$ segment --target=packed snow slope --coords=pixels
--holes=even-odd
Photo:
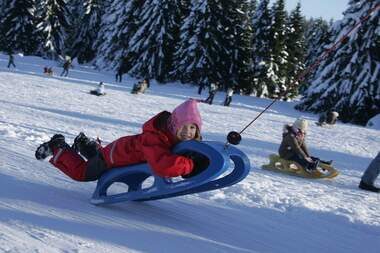
[[[380,130],[339,123],[329,129],[315,126],[316,115],[299,112],[293,109],[294,103],[278,102],[243,133],[243,140],[238,147],[249,156],[252,170],[246,179],[231,187],[215,191],[162,200],[139,203],[127,202],[101,207],[90,205],[89,200],[95,187],[95,182],[82,183],[72,181],[45,161],[37,161],[34,157],[35,148],[56,133],[64,134],[70,144],[81,130],[91,137],[99,136],[105,144],[123,135],[137,134],[146,120],[162,110],[170,110],[188,98],[205,98],[206,92],[199,96],[196,87],[177,83],[162,85],[153,81],[147,94],[133,95],[129,93],[136,80],[128,77],[120,84],[114,83],[114,73],[96,71],[90,67],[75,65],[66,78],[59,77],[62,68],[51,62],[35,57],[15,56],[16,69],[7,70],[7,56],[0,55],[0,226],[0,252],[183,252],[333,252],[380,252],[380,194],[364,192],[357,188],[362,173],[379,150]],[[309,120],[310,125],[306,140],[313,155],[329,160],[333,159],[341,174],[332,180],[309,180],[262,170],[261,166],[267,162],[269,154],[276,153],[280,143],[284,124],[292,122],[301,116]],[[270,100],[247,96],[234,95],[231,107],[221,106],[226,93],[218,92],[213,105],[199,104],[204,124],[203,139],[225,142],[227,133],[232,130],[240,130],[268,104]],[[105,82],[107,95],[101,97],[91,96],[88,91],[95,88],[99,81]],[[55,76],[49,77],[42,74],[43,66],[53,66]],[[120,190],[122,186],[116,185],[114,191]]]

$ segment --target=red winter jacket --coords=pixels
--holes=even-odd
[[[155,174],[162,177],[174,177],[188,174],[192,172],[194,164],[192,160],[183,156],[178,155],[171,153],[171,148],[177,143],[175,135],[174,137],[167,128],[167,124],[160,123],[164,119],[166,123],[168,118],[169,112],[164,111],[152,118],[143,125],[143,132],[140,134],[132,136],[126,136],[119,138],[102,149],[102,153],[108,168],[121,167],[146,162],[149,164]]]

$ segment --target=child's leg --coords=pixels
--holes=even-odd
[[[60,170],[65,174],[74,180],[79,181],[86,181],[85,175],[86,173],[86,168],[87,162],[78,154],[73,150],[71,149],[62,149],[58,148],[60,149],[56,149],[52,152],[54,152],[53,156],[50,160],[50,163]]]
[[[295,161],[296,162],[306,169],[307,167],[308,169],[310,165],[311,167],[311,165],[308,161],[297,155],[293,155],[289,160]]]
[[[87,166],[85,176],[85,181],[93,181],[99,179],[102,174],[107,170],[106,164],[104,160],[102,155],[99,152],[97,155],[91,158],[87,161]]]

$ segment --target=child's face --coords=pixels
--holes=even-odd
[[[195,124],[189,123],[187,124],[185,124],[179,128],[176,135],[177,135],[177,137],[180,141],[193,140],[196,136],[197,127]]]
[[[297,136],[301,138],[302,139],[304,139],[306,134],[305,132],[299,129],[298,133],[297,131]]]

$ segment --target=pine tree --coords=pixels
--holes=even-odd
[[[252,71],[251,66],[252,66],[250,54],[252,50],[252,37],[251,26],[249,18],[249,6],[246,0],[241,0],[231,1],[225,0],[227,1],[222,1],[223,17],[222,21],[225,29],[224,34],[225,34],[224,47],[227,53],[224,62],[226,62],[227,71],[225,72],[221,82],[225,88],[230,87],[235,87],[241,89],[246,93],[250,93],[250,88],[252,81]]]
[[[137,77],[153,78],[160,82],[164,82],[168,80],[170,71],[173,69],[173,56],[179,37],[179,21],[181,6],[181,0],[149,0],[145,1],[140,14],[138,18],[139,22],[139,28],[129,42],[128,49],[135,56],[133,65],[129,72]]]
[[[190,14],[183,23],[180,34],[181,34],[180,46],[175,55],[175,71],[176,75],[181,81],[186,82],[193,80],[198,83],[220,82],[229,70],[229,66],[227,61],[228,52],[226,48],[226,37],[224,33],[225,29],[222,17],[223,15],[223,7],[220,1],[216,0],[201,1],[193,0]]]
[[[104,1],[100,0],[84,0],[83,7],[79,9],[79,15],[78,24],[74,27],[78,27],[74,33],[73,43],[71,55],[78,58],[78,62],[82,63],[91,61],[95,56],[95,51],[93,47],[93,43],[96,39],[100,28],[101,18],[104,10],[103,5]]]
[[[245,2],[247,3],[245,3],[247,6],[247,14],[250,18],[251,22],[252,20],[252,19],[256,11],[257,5],[257,0],[246,0]]]
[[[299,80],[296,80],[300,74],[304,69],[305,46],[304,37],[304,29],[305,23],[301,13],[301,6],[299,2],[295,9],[291,11],[288,21],[286,37],[286,47],[288,54],[287,59],[286,72],[287,70],[286,79],[286,83],[285,87],[286,91],[283,99],[293,98],[298,95],[298,91],[300,83]]]
[[[276,97],[276,98],[286,90],[286,81],[287,77],[286,70],[288,54],[286,46],[286,26],[287,14],[285,10],[285,5],[284,0],[277,0],[272,8],[272,12],[271,41],[271,50],[273,62],[273,70],[274,74],[271,79],[271,81],[268,86],[269,94],[270,97]]]
[[[316,59],[321,56],[327,45],[331,43],[331,35],[329,32],[330,27],[327,21],[322,18],[312,19],[307,22],[309,23],[305,32],[306,46],[306,50],[307,50],[305,58],[305,64],[308,66],[315,62]]]
[[[3,10],[0,18],[1,24],[1,46],[4,51],[11,52],[21,52],[26,54],[30,54],[34,53],[37,47],[36,33],[35,22],[36,21],[34,16],[35,12],[35,0],[7,0],[2,4]]]
[[[269,0],[261,0],[253,17],[252,26],[254,29],[253,41],[252,46],[253,68],[253,82],[252,93],[259,97],[265,96],[269,96],[268,84],[275,81],[273,69],[273,64],[271,54],[271,44],[270,42],[272,38],[271,35],[271,19],[270,12],[268,8]]]
[[[43,44],[41,50],[42,55],[49,58],[54,59],[65,56],[67,52],[70,48],[67,44],[68,35],[71,29],[69,20],[70,14],[68,9],[64,0],[42,0],[40,6],[41,9],[39,11],[40,14],[38,28],[40,30]]]
[[[331,42],[331,35],[329,31],[330,26],[328,22],[321,18],[316,19],[312,19],[306,22],[305,41],[306,54],[305,57],[305,66],[309,67],[316,63],[317,59],[321,57],[324,52],[327,48],[326,48]],[[310,73],[305,76],[300,88],[300,92],[303,93],[307,88],[314,77],[316,72],[314,68]]]
[[[380,47],[380,35],[378,31],[380,19],[378,8],[360,27],[352,32],[349,38],[345,40],[321,65],[310,87],[308,88],[302,101],[297,107],[298,109],[316,112],[324,112],[329,110],[333,110],[339,112],[339,118],[344,122],[348,122],[360,124],[365,124],[372,117],[380,112],[380,97],[379,93],[380,87],[380,59],[378,51]],[[363,1],[351,0],[348,8],[344,13],[344,17],[342,21],[335,23],[332,28],[332,32],[335,36],[334,41],[340,39],[342,35],[347,33],[353,26],[367,15],[369,11],[378,6],[378,1],[374,0]]]
[[[125,19],[129,19],[131,17],[127,13],[132,5],[132,1],[124,0],[116,0],[111,2],[111,4],[105,7],[104,13],[101,19],[100,29],[98,33],[97,38],[93,46],[97,56],[94,63],[98,68],[105,69],[112,69],[117,67],[116,51],[123,51],[123,42],[119,35],[121,29]]]
[[[86,0],[68,0],[66,5],[67,9],[70,14],[67,18],[69,23],[70,23],[70,27],[67,31],[68,35],[66,41],[67,41],[66,46],[66,53],[72,58],[78,57],[77,56],[77,49],[73,49],[76,47],[74,42],[75,42],[78,34],[81,28],[82,20],[82,19],[84,15],[84,4]]]
[[[5,6],[5,0],[0,0],[0,51],[6,51],[5,48],[6,43],[5,42],[5,37],[3,25],[4,12]]]
[[[174,65],[174,69],[171,71],[170,76],[173,79],[177,79],[183,82],[188,83],[192,82],[199,83],[205,78],[203,68],[203,66],[196,67],[197,57],[201,56],[201,50],[197,50],[201,46],[198,42],[198,38],[197,21],[199,17],[198,0],[194,0],[190,2],[189,11],[188,15],[185,18],[180,28],[180,41],[176,50],[173,56]]]
[[[241,76],[246,77],[241,81],[239,81],[239,88],[246,94],[252,94],[254,90],[255,85],[254,80],[254,58],[252,54],[253,53],[255,29],[253,22],[254,16],[256,12],[257,6],[257,0],[246,0],[243,8],[243,12],[246,12],[246,16],[247,20],[246,21],[245,26],[248,32],[244,33],[247,35],[245,38],[249,38],[249,51],[245,53],[245,57],[248,57],[248,59],[243,59],[251,65],[245,70],[249,71]]]

